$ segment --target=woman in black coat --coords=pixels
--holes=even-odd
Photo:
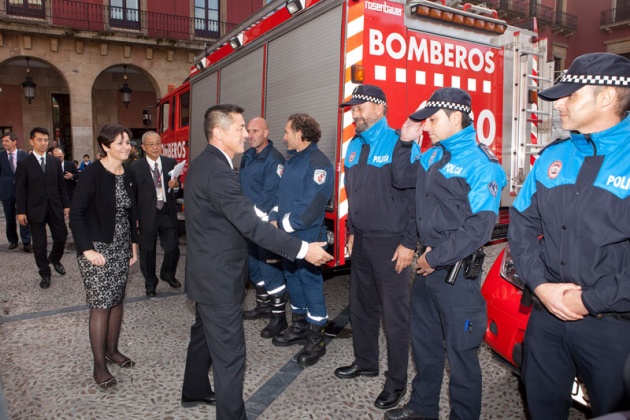
[[[135,219],[135,205],[132,201],[131,186],[131,176],[125,170],[124,164],[131,150],[129,131],[121,126],[107,124],[101,130],[97,139],[105,157],[82,170],[71,205],[70,224],[76,244],[79,268],[85,284],[87,304],[90,308],[89,333],[94,360],[93,378],[102,389],[116,385],[116,380],[106,367],[108,361],[125,368],[134,366],[134,362],[117,350],[123,314],[123,304],[129,268],[137,260],[137,235]]]

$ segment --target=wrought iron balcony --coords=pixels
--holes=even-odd
[[[17,21],[24,20],[31,24],[35,20],[41,20],[41,24],[80,31],[84,30],[103,33],[134,34],[159,39],[192,41],[199,40],[217,39],[232,29],[236,24],[218,21],[205,20],[192,17],[135,10],[127,8],[115,7],[70,0],[4,0],[6,13],[0,19],[5,20]]]
[[[543,25],[550,26],[554,23],[554,8],[547,6],[531,1],[528,6],[529,8],[529,17],[536,17],[539,23]]]
[[[602,11],[600,17],[600,25],[602,29],[606,28],[610,28],[615,26],[626,25],[630,24],[630,8],[616,8]]]
[[[554,28],[559,31],[574,33],[577,31],[577,16],[570,14],[564,12],[556,11],[554,21]]]

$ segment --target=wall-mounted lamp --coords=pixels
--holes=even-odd
[[[243,45],[244,39],[244,37],[243,33],[241,33],[236,36],[230,39],[230,46],[234,49],[236,49]]]
[[[36,83],[33,82],[30,76],[29,57],[26,57],[26,80],[22,84],[24,97],[28,100],[29,106],[35,97]]]
[[[306,0],[291,0],[287,1],[285,6],[290,14],[292,15],[304,9],[305,7]]]
[[[124,65],[124,74],[123,81],[124,79],[123,87],[119,90],[122,96],[122,100],[126,108],[127,108],[131,101],[131,99],[132,89],[128,86],[127,79],[127,67],[128,66]]]

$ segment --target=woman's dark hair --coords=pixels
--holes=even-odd
[[[117,124],[105,124],[101,129],[97,138],[97,141],[104,157],[108,154],[104,150],[103,146],[110,148],[111,144],[115,141],[118,136],[127,133],[129,138],[131,138],[131,134],[129,130],[122,126]]]

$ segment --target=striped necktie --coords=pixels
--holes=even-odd
[[[154,185],[156,189],[156,191],[160,189],[161,189],[161,182],[159,169],[156,161],[152,173],[153,173],[153,177]],[[164,206],[164,202],[160,200],[158,200],[156,204],[157,209],[161,210]]]

